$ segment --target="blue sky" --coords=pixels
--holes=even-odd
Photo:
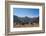
[[[21,17],[25,17],[26,16],[31,17],[35,17],[39,16],[39,9],[31,8],[13,8],[13,15],[15,15]]]

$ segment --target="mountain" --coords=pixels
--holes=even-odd
[[[32,22],[39,23],[39,16],[37,17],[31,18],[26,16],[24,17],[19,17],[15,15],[13,17],[14,24],[15,22],[19,23],[22,22],[26,22],[24,23],[29,22],[27,23]]]

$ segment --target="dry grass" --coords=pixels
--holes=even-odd
[[[14,29],[16,26],[16,28],[27,27],[39,27],[39,24],[37,23],[33,24],[23,24],[25,25],[18,24],[14,25]]]

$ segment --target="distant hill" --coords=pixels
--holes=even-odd
[[[15,15],[13,17],[14,24],[16,21],[17,23],[24,22],[32,22],[39,23],[39,15],[38,17],[30,18],[26,16],[24,17],[19,17]]]

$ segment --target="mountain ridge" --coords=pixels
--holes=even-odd
[[[35,22],[39,23],[39,15],[38,17],[30,18],[26,16],[24,17],[19,17],[15,15],[13,17],[14,21],[13,19],[14,23],[17,22],[17,23],[24,22],[34,22],[37,23]]]

